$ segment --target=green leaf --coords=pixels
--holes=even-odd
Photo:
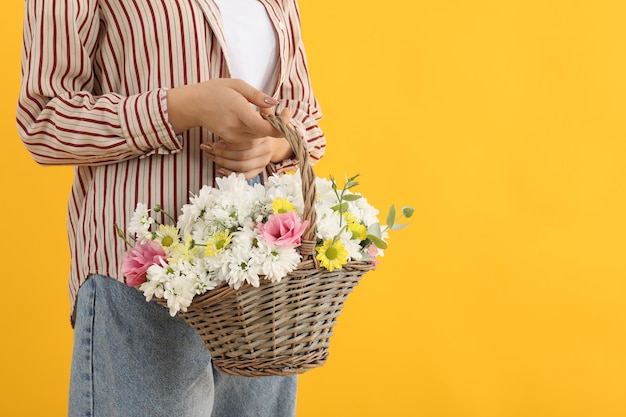
[[[387,249],[388,246],[387,243],[378,237],[373,235],[368,235],[367,238],[371,240],[377,248],[382,249]]]
[[[348,189],[356,187],[359,183],[355,181],[350,181],[352,180],[348,181],[344,187],[344,190],[348,190]]]
[[[392,205],[389,210],[387,218],[387,224],[390,228],[394,225],[396,216],[396,212],[395,205]]]
[[[343,196],[343,200],[348,201],[355,201],[361,198],[362,198],[362,196],[357,194],[348,194]]]
[[[402,208],[402,212],[403,214],[406,218],[410,218],[414,213],[414,208],[410,206],[406,206]]]
[[[381,237],[382,232],[381,231],[380,224],[378,223],[373,223],[375,224],[371,224],[368,228],[368,236],[371,235],[373,235],[377,237]]]
[[[348,211],[348,205],[347,203],[343,203],[333,206],[331,209],[334,211],[339,211],[343,213],[344,213]]]
[[[396,224],[390,227],[390,230],[400,230],[408,226],[410,224],[406,223],[408,224]]]

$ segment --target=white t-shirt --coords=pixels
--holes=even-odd
[[[263,4],[257,0],[215,0],[220,10],[224,28],[224,34],[227,46],[227,54],[231,73],[231,77],[241,79],[269,95],[273,94],[275,74],[278,59],[278,50],[276,33]]]

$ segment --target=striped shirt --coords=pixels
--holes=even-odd
[[[167,88],[230,76],[227,51],[218,7],[210,0],[25,0],[21,90],[17,110],[19,136],[35,160],[42,165],[75,165],[75,176],[69,199],[67,220],[71,255],[69,290],[72,312],[78,290],[89,274],[103,274],[122,281],[121,258],[126,249],[123,241],[116,235],[115,225],[125,228],[138,202],[152,206],[159,204],[170,213],[178,213],[181,206],[205,184],[214,184],[215,165],[199,150],[200,143],[218,140],[212,132],[198,127],[177,136],[168,122],[166,103]],[[277,33],[279,53],[278,76],[274,92],[267,92],[282,101],[276,111],[289,106],[293,115],[293,123],[302,134],[314,163],[324,154],[325,139],[317,123],[322,114],[312,92],[302,40],[297,0],[261,0]],[[288,160],[268,167],[268,173],[294,169],[298,161]]]

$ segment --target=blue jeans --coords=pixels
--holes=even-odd
[[[78,294],[70,388],[69,417],[267,417],[294,417],[297,382],[296,376],[250,378],[225,375],[213,369],[209,353],[193,330],[180,317],[170,318],[167,309],[153,302],[148,303],[140,292],[108,277],[93,275],[84,283]]]

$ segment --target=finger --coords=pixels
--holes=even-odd
[[[291,115],[291,111],[289,108],[285,108],[280,112],[279,116],[285,123],[289,123],[292,119]],[[273,128],[273,132],[267,135],[274,138],[283,138],[284,134],[279,130],[275,128]]]
[[[266,120],[261,117],[259,113],[251,108],[249,108],[249,111],[245,111],[239,114],[240,122],[247,128],[247,134],[244,139],[257,139],[269,136],[274,136],[278,131]],[[243,139],[241,138],[233,138],[225,137],[225,139],[232,140]]]
[[[225,168],[221,168],[217,170],[217,175],[224,176],[228,176],[234,172],[230,170]]]
[[[236,160],[231,160],[217,157],[215,161],[220,167],[223,171],[242,173],[246,175],[246,176],[252,173],[257,173],[263,170],[267,166],[267,162],[266,158],[261,158],[253,160],[242,161]]]
[[[239,152],[241,155],[241,159],[245,159],[245,154],[250,153],[250,151],[257,151],[252,153],[260,154],[266,151],[268,139],[266,136],[262,138],[251,139],[235,142],[224,140],[220,140],[212,144],[211,147],[213,152],[219,155],[224,155],[229,152]]]
[[[283,120],[288,121],[290,121],[292,117],[292,110],[286,107],[281,111],[280,116]]]
[[[218,147],[217,143],[212,146],[204,144],[200,146],[207,158],[224,167],[237,172],[246,172],[253,169],[266,166],[271,158],[271,153],[266,148],[253,148],[242,150],[237,150],[225,149]]]
[[[262,172],[264,168],[257,169],[246,172],[238,172],[229,170],[225,168],[221,168],[217,171],[217,175],[224,176],[228,176],[232,174],[232,173],[243,174],[246,180],[249,180],[255,177]]]
[[[271,114],[275,114],[276,108],[274,107],[263,107],[258,109],[261,114],[265,114],[267,115]]]
[[[242,95],[251,103],[261,108],[270,108],[279,104],[279,101],[275,98],[270,96],[259,90],[242,80],[236,79],[231,79],[230,83],[232,88],[238,92]]]
[[[246,171],[261,166],[266,166],[272,154],[267,151],[259,151],[256,149],[241,151],[232,151],[228,150],[224,151],[216,151],[215,148],[212,154],[206,154],[213,160],[221,165],[225,166],[238,171]]]
[[[270,126],[270,130],[267,130],[265,136],[276,138],[283,138],[283,133],[279,130],[275,128],[268,122],[267,122]],[[291,114],[291,110],[287,108],[284,108],[279,115],[281,119],[288,123],[292,119]],[[259,109],[259,112],[263,114],[274,114],[264,109]],[[271,109],[274,110],[276,109]]]

